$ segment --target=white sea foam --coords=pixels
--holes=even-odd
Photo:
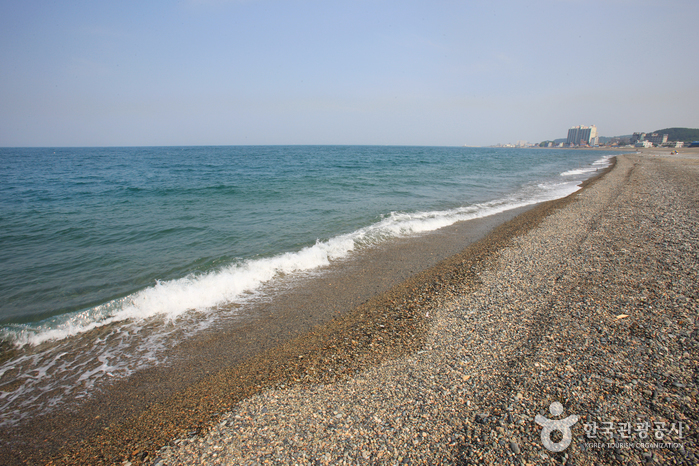
[[[610,159],[614,157],[614,155],[606,155],[593,162],[592,165],[599,165],[608,166],[610,162]]]
[[[90,309],[64,316],[62,321],[56,319],[36,325],[18,325],[4,329],[6,337],[10,337],[19,346],[28,344],[35,345],[52,340],[58,340],[118,322],[141,320],[159,316],[172,321],[189,312],[204,312],[221,307],[226,304],[248,299],[265,284],[278,277],[313,271],[345,257],[352,251],[370,245],[376,245],[388,239],[433,231],[460,221],[489,216],[512,209],[562,197],[579,189],[577,182],[542,183],[524,188],[519,192],[509,197],[479,204],[441,211],[421,212],[392,212],[376,223],[359,229],[353,232],[315,243],[296,252],[288,252],[273,257],[247,260],[207,274],[193,275],[170,281],[158,281],[155,285],[125,297]]]
[[[597,171],[609,165],[609,161],[612,156],[608,155],[609,156],[604,156],[597,160],[592,163],[592,166],[585,167],[581,167],[576,169],[572,169],[561,173],[560,175],[567,177],[573,176],[588,175]]]
[[[561,176],[568,176],[583,175],[585,174],[594,172],[598,170],[598,168],[582,168],[578,169],[574,169],[566,171],[562,173],[561,172]]]

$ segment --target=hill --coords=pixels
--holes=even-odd
[[[699,129],[685,128],[668,128],[655,131],[651,133],[668,134],[668,141],[683,141],[687,142],[699,140]]]

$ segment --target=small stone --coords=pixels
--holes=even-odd
[[[512,451],[516,454],[520,454],[521,452],[521,451],[517,443],[516,442],[511,440],[509,443],[509,446]]]

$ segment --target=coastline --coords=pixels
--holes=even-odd
[[[492,432],[511,428],[499,416],[506,411],[507,399],[517,388],[512,385],[526,386],[525,374],[542,361],[535,341],[507,328],[519,325],[538,338],[550,338],[544,328],[550,326],[540,309],[533,324],[531,312],[501,320],[490,315],[476,320],[472,313],[462,314],[467,301],[487,287],[487,277],[498,269],[497,261],[525,236],[537,233],[542,222],[550,222],[553,216],[566,216],[573,227],[577,222],[568,213],[590,190],[584,189],[565,198],[535,206],[491,231],[487,236],[432,267],[408,278],[351,310],[289,340],[242,363],[213,373],[165,398],[126,414],[125,419],[93,430],[93,434],[82,443],[66,444],[52,464],[115,463],[152,464],[161,456],[164,464],[207,464],[227,458],[223,452],[253,455],[259,462],[281,452],[278,448],[262,448],[250,428],[286,411],[275,411],[274,404],[289,397],[288,406],[298,397],[327,395],[325,404],[343,403],[334,399],[337,389],[353,385],[376,383],[376,379],[367,382],[367,375],[392,369],[393,375],[409,373],[423,382],[445,375],[442,385],[452,384],[445,394],[459,405],[440,414],[443,425],[404,454],[416,461],[439,458],[446,462],[502,461],[517,450],[529,452],[539,432],[528,425],[532,445],[521,439],[489,445]],[[440,347],[449,347],[449,340],[469,334],[477,336],[466,345],[468,354],[460,354],[460,362],[436,360],[429,364],[436,372],[429,376],[421,360],[439,357]],[[353,452],[359,460],[382,462],[388,453],[378,445]],[[530,410],[547,414],[541,406],[531,406],[541,401],[520,388],[520,402]],[[391,390],[404,389],[390,377],[380,377]],[[439,444],[443,429],[449,440],[436,450],[425,444]],[[586,187],[612,183],[605,177],[597,177],[601,184],[588,179]],[[362,410],[363,400],[355,399],[349,405],[351,409]],[[625,182],[619,171],[613,169],[617,185]],[[524,300],[532,292],[522,289],[519,300]],[[329,424],[325,418],[317,423],[327,430]],[[335,409],[325,415],[332,419],[340,412]],[[503,367],[517,372],[503,377]],[[384,427],[390,414],[380,414]],[[527,265],[538,273],[539,262]],[[487,409],[486,423],[478,421]],[[493,354],[494,346],[501,349],[502,355]],[[311,453],[299,461],[315,459]],[[470,326],[466,332],[461,326],[465,322]],[[430,397],[441,390],[432,388]],[[483,360],[484,355],[492,357],[494,361]],[[309,416],[319,413],[309,408]],[[470,372],[463,366],[469,360]],[[547,392],[539,387],[532,392]],[[221,456],[210,457],[213,450]],[[171,447],[156,451],[168,443]],[[205,446],[216,445],[217,451]]]
[[[477,266],[501,242],[523,228],[529,228],[561,199],[553,202],[508,211],[494,216],[463,222],[426,235],[394,241],[391,246],[367,252],[358,259],[343,263],[270,303],[261,306],[245,325],[233,330],[220,329],[185,342],[172,356],[176,364],[146,370],[116,384],[75,409],[64,409],[38,419],[29,426],[2,433],[9,441],[2,446],[0,457],[7,462],[45,462],[52,457],[57,464],[113,462],[118,458],[148,462],[157,448],[180,436],[202,431],[214,424],[218,416],[240,401],[267,387],[343,379],[371,365],[417,351],[423,346],[428,320],[421,313],[430,304],[433,296],[448,285],[443,276],[456,267],[463,249],[478,241],[491,245],[466,254]],[[307,375],[308,367],[315,367],[316,379]],[[299,351],[309,353],[300,365]],[[515,218],[515,224],[500,225]],[[382,329],[377,342],[377,329]]]
[[[606,176],[544,212],[534,209],[510,222],[520,228],[498,247],[496,239],[508,226],[503,225],[448,267],[431,283],[439,288],[413,290],[430,295],[430,300],[416,305],[425,315],[421,349],[381,361],[373,360],[350,377],[329,380],[313,379],[312,354],[326,354],[330,348],[299,354],[299,345],[287,352],[292,373],[311,379],[291,386],[273,386],[241,401],[208,431],[181,437],[160,450],[153,464],[354,464],[358,463],[405,464],[625,464],[629,463],[694,464],[699,458],[697,449],[699,344],[699,297],[696,293],[698,247],[697,191],[698,158],[657,158],[645,155],[619,155],[616,167]],[[571,446],[566,451],[552,452],[544,449],[534,415],[551,416],[547,409],[555,400],[562,403],[565,413],[576,415]],[[591,427],[608,423],[621,426],[643,421],[655,430],[609,430],[609,436]],[[368,332],[374,347],[381,344],[381,331],[374,327]],[[359,348],[372,352],[366,340]],[[527,229],[526,217],[534,222]]]

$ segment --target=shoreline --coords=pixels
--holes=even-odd
[[[82,445],[65,446],[51,464],[69,464],[88,460],[107,463],[127,460],[135,464],[152,462],[157,449],[180,437],[185,437],[204,432],[218,421],[219,417],[241,401],[268,388],[330,383],[346,379],[369,367],[419,351],[423,346],[430,320],[426,315],[436,304],[431,301],[436,294],[464,292],[463,286],[475,286],[477,271],[483,268],[492,254],[516,236],[532,228],[553,211],[571,201],[574,195],[537,205],[491,230],[487,224],[483,226],[488,235],[455,254],[449,254],[439,264],[390,286],[387,290],[333,319],[311,328],[279,346],[271,348],[239,364],[222,369],[130,416],[126,421],[105,426]],[[602,177],[611,167],[594,178]],[[585,185],[593,183],[591,178]]]
[[[175,369],[162,367],[147,370],[110,388],[67,416],[61,416],[61,410],[38,420],[35,424],[12,433],[14,438],[33,439],[23,445],[3,446],[0,457],[18,463],[29,459],[38,462],[54,458],[55,464],[80,462],[79,458],[93,462],[98,458],[107,463],[119,458],[135,461],[152,458],[156,449],[177,437],[204,430],[215,422],[217,417],[240,401],[269,386],[290,385],[300,380],[320,382],[347,377],[367,366],[421,349],[428,322],[421,312],[435,293],[446,286],[442,277],[468,258],[477,267],[501,244],[524,228],[530,228],[564,199],[560,199],[461,223],[418,238],[399,240],[376,261],[367,254],[354,271],[348,273],[344,263],[291,298],[283,312],[271,307],[264,309],[241,330],[205,336],[182,344]],[[320,289],[333,279],[334,272],[355,286],[356,297],[349,299],[347,289],[329,293]],[[308,319],[298,312],[312,294],[315,299],[314,316]],[[240,348],[255,347],[250,351],[242,351],[232,357],[227,350],[234,345]],[[399,265],[391,256],[412,258],[412,263]],[[316,379],[306,377],[307,367],[322,375]],[[362,353],[356,350],[365,343],[376,347]],[[298,350],[311,354],[299,365]],[[332,377],[326,371],[316,369],[324,366],[336,368]],[[341,295],[344,308],[337,308],[336,303]],[[381,327],[381,340],[372,342]],[[384,314],[392,316],[388,326]],[[349,359],[339,356],[344,353],[352,355]],[[243,380],[232,385],[227,380]],[[270,341],[261,341],[268,334]],[[263,330],[254,331],[259,324]]]
[[[32,426],[24,435],[39,435],[40,449],[26,447],[2,454],[18,462],[29,458],[42,462],[54,456],[54,465],[78,462],[150,461],[158,448],[175,438],[201,432],[214,425],[220,415],[241,401],[266,388],[299,384],[329,383],[349,377],[368,367],[418,351],[422,348],[429,322],[422,312],[434,305],[431,300],[434,295],[445,292],[455,281],[470,283],[477,279],[474,274],[492,254],[513,237],[536,226],[540,220],[569,201],[565,198],[508,212],[495,218],[476,219],[466,222],[474,231],[452,244],[452,250],[443,251],[438,236],[457,235],[460,223],[429,235],[420,244],[420,238],[398,241],[394,253],[405,247],[403,253],[415,255],[412,267],[428,268],[416,274],[394,273],[378,294],[369,288],[373,281],[383,276],[376,269],[377,265],[364,262],[368,270],[357,270],[351,280],[363,277],[364,283],[357,284],[357,289],[368,294],[345,300],[345,308],[339,310],[329,305],[321,306],[324,310],[309,320],[292,310],[303,304],[309,293],[318,292],[319,283],[296,296],[284,315],[275,309],[268,309],[240,331],[204,338],[185,344],[181,350],[196,356],[185,363],[190,374],[183,378],[178,375],[169,381],[171,368],[154,368],[110,389],[71,414],[70,422],[53,415]],[[253,343],[257,349],[239,354],[234,359],[224,353],[231,344],[230,338],[237,338],[239,348]],[[415,244],[431,245],[438,250],[414,254]],[[270,325],[275,327],[271,341],[261,342],[259,338],[268,332]],[[455,271],[467,262],[471,263],[466,274]],[[333,304],[337,295],[332,293],[322,299]],[[255,332],[253,326],[264,322],[264,330]],[[462,252],[459,241],[471,244]],[[147,388],[163,390],[154,396]],[[219,360],[212,363],[209,359],[212,352]],[[493,229],[493,223],[502,223],[504,218],[509,221]],[[385,265],[390,253],[378,261]],[[441,259],[429,258],[435,254],[443,254]],[[286,315],[294,322],[283,322]],[[333,279],[330,273],[323,284]]]

